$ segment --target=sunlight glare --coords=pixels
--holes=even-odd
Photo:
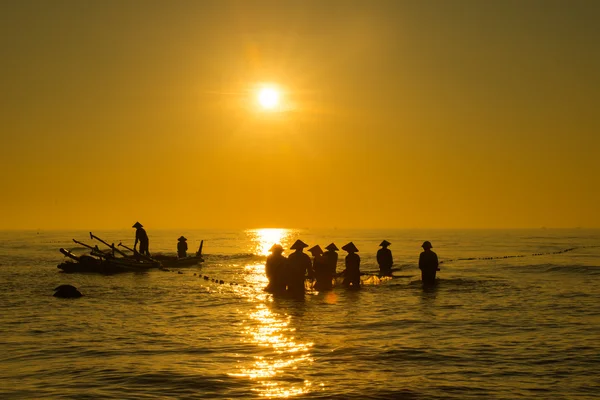
[[[266,87],[261,89],[258,94],[258,101],[262,108],[269,110],[274,109],[279,103],[279,98],[280,96],[278,91],[274,88],[270,87]]]

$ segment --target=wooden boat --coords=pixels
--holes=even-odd
[[[200,264],[205,261],[201,255],[189,256],[181,258],[175,255],[153,254],[152,258],[160,262],[163,267],[168,268],[188,267]]]
[[[178,255],[170,255],[158,253],[154,254],[150,257],[142,256],[129,247],[121,243],[117,245],[128,250],[134,254],[138,257],[142,257],[148,260],[154,260],[159,262],[163,268],[171,268],[188,267],[197,265],[205,261],[202,255],[203,241],[202,239],[199,248],[195,255],[191,256],[181,257],[176,256]]]
[[[71,259],[60,264],[56,267],[67,273],[74,273],[78,272],[93,273],[110,274],[126,272],[142,272],[154,268],[158,268],[162,265],[158,262],[140,261],[131,258],[119,257],[115,257],[109,254],[100,252],[93,250],[91,255],[87,255],[77,256],[65,249],[61,247],[60,252]]]

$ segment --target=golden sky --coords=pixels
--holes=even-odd
[[[128,228],[137,220],[151,228],[258,228],[263,227],[456,228],[600,227],[600,24],[600,2],[539,0],[519,1],[434,0],[418,1],[199,1],[69,0],[53,1],[0,1],[0,180],[0,229],[91,229]],[[260,109],[256,91],[266,83],[279,89],[280,103],[275,110]]]

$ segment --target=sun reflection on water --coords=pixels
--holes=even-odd
[[[251,250],[254,254],[266,256],[270,254],[269,249],[275,244],[281,244],[285,249],[289,239],[292,234],[292,230],[275,228],[266,228],[262,229],[249,230],[245,232],[249,234],[254,246]]]
[[[310,353],[313,343],[302,343],[297,341],[293,335],[295,329],[290,326],[291,316],[282,316],[271,311],[265,303],[257,305],[256,309],[249,315],[250,319],[244,328],[245,341],[256,345],[268,351],[266,355],[253,356],[254,362],[248,366],[241,366],[239,372],[229,374],[230,376],[243,377],[255,380],[261,385],[255,389],[261,397],[276,398],[285,398],[307,393],[312,385],[310,381],[304,380],[300,385],[295,379],[291,382],[281,375],[288,375],[297,370],[300,365],[314,362]]]

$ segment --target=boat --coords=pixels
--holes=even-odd
[[[61,247],[60,252],[70,259],[59,264],[57,268],[67,273],[91,273],[110,274],[126,272],[143,272],[153,268],[158,268],[162,265],[157,261],[152,262],[146,261],[141,261],[131,258],[113,256],[109,253],[105,253],[94,250],[88,255],[84,255],[78,256]]]
[[[155,254],[151,257],[160,262],[163,268],[167,268],[188,267],[200,264],[205,261],[201,255],[188,256],[181,258],[175,255]]]
[[[195,255],[192,255],[184,257],[179,257],[176,255],[172,255],[164,254],[160,253],[154,254],[150,257],[143,256],[149,260],[154,260],[159,262],[163,268],[173,268],[188,267],[197,265],[205,261],[202,255],[203,240],[201,240],[199,248]],[[131,248],[127,246],[122,243],[119,243],[118,246],[122,247],[139,256],[141,256]]]

